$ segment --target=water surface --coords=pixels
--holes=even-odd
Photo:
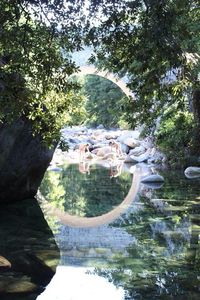
[[[64,225],[42,206],[46,217],[53,231],[61,252],[61,259],[57,274],[47,290],[37,300],[51,300],[56,292],[59,300],[100,299],[116,300],[121,299],[183,299],[194,300],[200,298],[200,243],[199,239],[200,231],[200,180],[187,180],[182,173],[177,171],[173,173],[168,171],[162,173],[165,179],[165,184],[156,190],[141,184],[138,195],[124,213],[111,223],[95,227],[83,228],[77,228]],[[64,212],[84,217],[91,217],[98,216],[107,212],[121,203],[131,187],[132,175],[127,172],[122,172],[121,176],[111,177],[109,169],[93,165],[89,173],[81,173],[77,165],[63,166],[63,171],[58,173],[54,172],[47,172],[41,187],[41,192],[50,203]],[[89,282],[93,282],[93,289]]]

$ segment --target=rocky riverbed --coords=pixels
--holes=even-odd
[[[160,181],[161,178],[155,176],[155,167],[164,167],[166,159],[164,155],[157,149],[155,147],[150,137],[141,139],[139,130],[107,130],[100,126],[98,128],[94,129],[83,127],[67,127],[62,130],[62,140],[68,144],[68,151],[62,151],[58,145],[48,170],[57,171],[61,170],[62,163],[80,163],[80,171],[87,173],[89,170],[89,165],[94,164],[102,164],[106,167],[110,167],[115,166],[118,172],[122,169],[126,169],[133,173],[133,165],[141,165],[146,175],[154,175],[150,181]],[[79,146],[86,143],[89,144],[89,151],[85,153],[84,159],[80,158],[80,153]],[[111,140],[119,145],[121,151],[118,153],[110,144]]]

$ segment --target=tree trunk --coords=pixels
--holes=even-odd
[[[21,119],[9,125],[5,124],[1,125],[0,130],[0,202],[10,202],[34,197],[39,187],[45,172],[52,158],[55,149],[49,149],[42,143],[42,139],[38,136],[33,137],[31,122],[25,119]]]

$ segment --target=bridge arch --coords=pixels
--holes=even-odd
[[[127,86],[125,80],[121,79],[122,78],[117,78],[114,74],[104,71],[99,70],[94,66],[90,65],[92,66],[84,65],[86,66],[82,66],[78,69],[81,71],[73,75],[96,75],[107,79],[111,81],[117,85],[125,94],[125,95],[129,97],[129,96],[133,97],[134,96],[130,89]]]

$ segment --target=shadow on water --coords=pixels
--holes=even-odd
[[[6,258],[10,264],[9,266],[2,266],[0,261],[0,300],[31,300],[36,299],[38,295],[50,281],[53,276],[60,257],[59,252],[52,233],[45,219],[36,199],[27,199],[19,203],[7,205],[1,205],[0,216],[0,254],[2,258]]]
[[[200,180],[188,180],[177,171],[176,173],[163,173],[165,180],[163,186],[154,188],[141,184],[139,193],[128,209],[117,219],[111,223],[89,228],[65,226],[57,220],[53,222],[53,218],[46,214],[53,225],[57,224],[56,229],[54,227],[55,236],[61,252],[61,258],[59,270],[59,280],[64,276],[69,276],[69,280],[73,280],[73,272],[76,290],[67,289],[63,284],[59,291],[60,299],[68,299],[79,291],[79,297],[83,287],[77,279],[85,267],[85,272],[102,277],[125,292],[118,299],[134,300],[145,299],[149,300],[158,299],[198,300],[200,293],[200,244],[199,240],[200,232]],[[86,197],[90,192],[94,194],[95,184],[99,184],[98,193],[103,195],[104,188],[103,183],[107,184],[107,180],[102,180],[100,185],[98,180],[90,178],[88,183],[75,182],[73,186],[65,183],[80,175],[74,165],[64,170],[64,174],[52,175],[56,179],[51,181],[51,186],[47,177],[48,187],[43,187],[43,191],[47,191],[50,196],[50,202],[65,211],[67,198],[65,198],[65,194],[80,195],[79,190],[84,196],[84,205],[80,206],[76,201],[68,208],[80,215],[96,215],[98,205],[94,202],[94,207]],[[118,195],[122,195],[125,187],[130,186],[130,174],[126,178],[118,179],[118,183],[122,185],[118,191]],[[97,293],[107,299],[116,300],[105,296],[101,290]],[[104,212],[113,207],[114,203],[112,198],[111,203]],[[85,173],[82,180],[79,176],[79,180],[87,181]],[[90,287],[84,295],[90,295]],[[53,299],[53,297],[47,298],[41,296],[41,299]],[[77,186],[78,190],[72,191]],[[66,186],[69,190],[65,192]],[[69,293],[67,298],[65,292]],[[103,175],[105,170],[101,170]],[[63,199],[60,203],[58,199]],[[50,192],[53,187],[53,193]],[[88,299],[84,297],[79,299]],[[71,298],[77,300],[80,298]]]

